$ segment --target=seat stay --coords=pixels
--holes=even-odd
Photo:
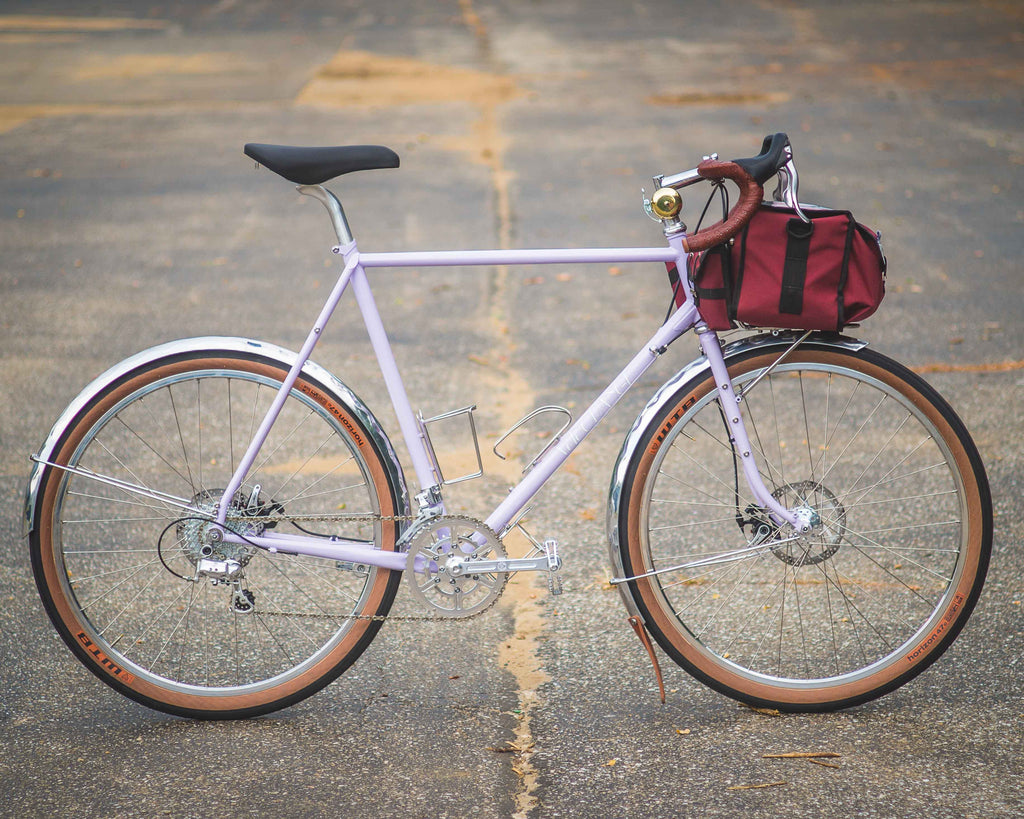
[[[303,368],[310,357],[316,344],[322,336],[323,331],[339,302],[353,275],[359,267],[357,253],[346,257],[346,263],[306,340],[265,415],[247,450],[241,459],[223,494],[216,516],[216,522],[221,525],[225,524],[231,501],[243,483],[256,458]]]

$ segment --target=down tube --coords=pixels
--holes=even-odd
[[[668,345],[695,324],[699,317],[696,307],[688,301],[684,306],[677,310],[649,341],[556,443],[512,490],[504,501],[491,514],[485,522],[494,532],[503,533],[508,524],[587,436],[657,359]]]

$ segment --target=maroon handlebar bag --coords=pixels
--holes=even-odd
[[[688,273],[701,317],[712,330],[726,330],[739,326],[830,331],[841,331],[846,325],[861,321],[874,313],[883,298],[886,263],[878,234],[855,221],[850,212],[800,205],[810,222],[804,223],[792,208],[774,203],[764,203],[734,240],[691,256]],[[683,302],[683,292],[674,279],[677,305]]]

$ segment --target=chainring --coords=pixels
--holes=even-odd
[[[471,518],[456,516],[443,516],[427,521],[411,539],[405,573],[413,597],[446,618],[462,618],[476,615],[493,605],[503,592],[510,573],[501,571],[472,572],[472,560],[504,560],[507,555],[501,540],[486,524]]]

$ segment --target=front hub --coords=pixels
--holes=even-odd
[[[833,492],[819,482],[809,480],[785,485],[773,491],[773,496],[782,505],[793,510],[797,518],[796,537],[771,549],[773,555],[785,563],[795,566],[814,565],[827,560],[838,552],[845,532],[846,516],[845,508]]]

